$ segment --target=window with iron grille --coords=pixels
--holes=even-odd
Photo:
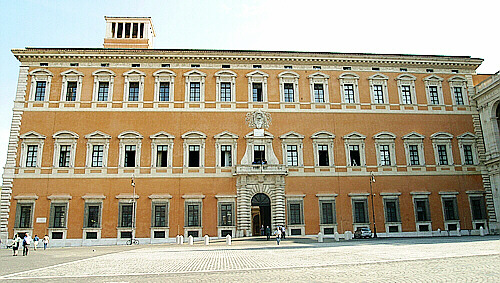
[[[168,209],[166,203],[154,203],[153,206],[153,221],[152,226],[155,227],[167,227],[168,225],[168,217],[167,213]]]
[[[200,165],[200,146],[198,145],[189,145],[188,149],[189,151],[188,163],[188,167],[199,167]]]
[[[293,84],[291,83],[284,83],[284,98],[285,102],[294,102],[294,93]]]
[[[104,149],[104,145],[93,145],[92,156],[92,167],[102,167],[103,165],[103,159]]]
[[[383,87],[382,85],[373,85],[373,91],[374,99],[374,103],[381,104],[385,103],[384,102]]]
[[[69,82],[67,82],[67,88],[66,97],[66,101],[76,101],[76,100],[77,82],[73,81]]]
[[[320,201],[321,215],[321,224],[334,224],[336,223],[335,210],[335,206],[334,201]]]
[[[46,82],[44,81],[37,81],[36,83],[35,100],[36,101],[43,101],[45,100]]]
[[[321,166],[329,166],[329,158],[328,145],[318,145],[318,165]]]
[[[360,153],[359,146],[357,145],[349,145],[349,150],[350,166],[361,166],[360,159]]]
[[[197,204],[189,203],[191,204],[187,204],[187,226],[190,227],[196,227],[201,226],[200,223],[200,206],[201,205]]]
[[[354,223],[369,223],[367,205],[367,200],[355,200],[353,201],[354,219]]]
[[[254,163],[261,164],[264,160],[265,162],[265,145],[254,145]]]
[[[389,148],[389,145],[380,145],[380,165],[383,166],[390,166],[391,164]]]
[[[36,167],[37,165],[37,157],[38,145],[28,145],[27,147],[26,166],[27,167]]]
[[[399,203],[400,202],[396,199],[384,199],[385,212],[386,222],[400,222]]]
[[[200,83],[198,82],[191,82],[190,85],[190,92],[189,101],[200,101],[200,90],[201,92]]]
[[[409,145],[409,151],[410,161],[410,165],[416,165],[416,166],[420,165],[419,157],[418,146],[416,145]]]
[[[228,82],[221,82],[220,85],[220,101],[231,101],[231,84]]]
[[[315,102],[318,103],[323,103],[325,102],[324,93],[324,89],[323,84],[314,84],[314,94]]]
[[[463,91],[462,87],[454,87],[453,90],[455,98],[455,103],[458,105],[464,105],[463,95]]]
[[[120,206],[120,212],[119,227],[123,227],[125,228],[134,226],[133,225],[133,204],[121,203]]]
[[[232,166],[231,149],[231,145],[221,145],[221,157],[220,155],[221,161],[221,167]]]
[[[32,226],[32,214],[33,204],[28,204],[18,203],[16,209],[16,214],[17,214],[15,227],[18,228],[31,228]]]
[[[170,83],[168,82],[160,82],[159,89],[159,101],[168,101],[170,100],[169,97]]]
[[[130,82],[129,85],[129,94],[128,101],[138,101],[139,99],[139,82]]]
[[[109,82],[99,82],[98,95],[98,101],[108,101],[109,86]]]
[[[486,216],[485,201],[484,197],[482,196],[473,196],[475,197],[470,197],[470,200],[472,212],[472,219],[475,220],[483,220],[487,218]]]
[[[136,165],[136,146],[134,145],[125,145],[125,154],[124,167],[135,167]]]
[[[52,204],[51,207],[51,220],[50,227],[53,228],[66,228],[66,215],[67,205],[65,204]]]
[[[157,162],[156,166],[159,167],[168,167],[168,158],[167,160],[168,152],[168,145],[158,145],[157,148],[157,158],[156,162]]]
[[[84,227],[87,228],[100,228],[100,218],[101,204],[99,203],[85,203],[85,216]]]
[[[298,156],[297,145],[287,145],[287,165],[290,166],[298,166]]]
[[[289,203],[289,225],[298,225],[302,224],[301,205],[301,203]]]
[[[69,145],[62,145],[60,146],[59,159],[59,167],[68,167],[70,166],[70,162],[71,146]]]
[[[410,86],[408,85],[404,85],[402,86],[401,87],[401,92],[402,100],[402,104],[412,104],[412,100]]]
[[[439,165],[448,165],[448,159],[446,145],[437,145],[438,153]]]
[[[429,91],[430,103],[433,104],[439,104],[438,90],[437,86],[429,86]]]
[[[445,221],[455,220],[459,220],[457,202],[455,197],[451,197],[453,198],[442,198],[443,207],[444,211]]]
[[[233,204],[231,203],[221,203],[220,206],[220,216],[219,218],[220,222],[219,221],[220,226],[233,226]]]
[[[352,84],[344,84],[344,97],[345,103],[355,103],[354,89],[354,85]]]
[[[470,145],[463,145],[464,160],[464,164],[467,165],[473,165],[474,163],[472,150],[472,146]]]
[[[263,101],[262,88],[262,83],[252,83],[252,88],[253,102],[261,102]]]
[[[429,202],[427,198],[425,199],[415,199],[415,208],[417,221],[430,221],[430,217]]]

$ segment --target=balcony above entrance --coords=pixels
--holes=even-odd
[[[261,164],[263,165],[257,164],[259,165],[237,165],[236,168],[234,175],[287,175],[288,171],[285,165],[276,164]]]

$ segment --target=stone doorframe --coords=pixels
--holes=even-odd
[[[268,175],[260,174],[258,175],[239,175],[237,181],[237,229],[236,236],[239,237],[252,236],[251,217],[251,201],[252,197],[259,193],[263,193],[269,197],[271,202],[271,221],[272,225],[271,229],[275,229],[277,226],[285,224],[285,174],[274,175]]]

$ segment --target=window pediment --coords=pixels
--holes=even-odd
[[[426,77],[422,80],[427,81],[443,81],[443,78],[440,77],[436,75],[431,75]]]
[[[453,135],[449,133],[443,132],[438,132],[433,134],[429,137],[433,140],[448,140],[453,139]]]
[[[114,76],[112,77],[116,76],[116,75],[113,71],[105,69],[100,69],[95,71],[91,74],[94,76]]]
[[[73,132],[69,131],[62,130],[64,131],[59,131],[55,133],[52,137],[55,139],[78,139],[79,137],[79,135]]]
[[[325,79],[329,79],[330,77],[330,76],[325,74],[321,72],[317,72],[315,73],[314,73],[308,76],[308,78],[312,78]]]
[[[121,139],[141,139],[144,137],[141,134],[135,131],[125,131],[118,135],[118,138]]]
[[[150,136],[151,139],[174,139],[175,137],[175,136],[163,131],[161,131],[155,134]]]
[[[300,134],[293,131],[291,131],[289,132],[284,134],[280,136],[280,139],[303,139],[304,137],[304,136]]]
[[[235,72],[228,70],[223,70],[216,72],[214,75],[214,76],[219,77],[237,77],[237,74]]]
[[[278,74],[278,78],[300,78],[300,75],[292,71],[285,71]]]
[[[388,80],[389,78],[389,77],[383,74],[378,73],[373,75],[367,78],[370,80]]]
[[[205,139],[207,138],[206,134],[203,133],[199,131],[190,131],[185,133],[181,136],[182,138],[183,139]]]
[[[397,80],[415,81],[416,79],[416,77],[412,75],[408,74],[403,74],[399,75],[396,79]]]
[[[156,70],[153,74],[154,77],[163,76],[174,76],[175,78],[176,74],[176,73],[172,71],[163,69],[157,71]]]
[[[351,79],[355,80],[359,79],[359,76],[357,74],[353,73],[344,73],[339,76],[339,79]]]
[[[123,72],[123,76],[145,76],[147,75],[143,72],[138,70],[133,69],[128,71],[124,73]]]
[[[343,137],[344,140],[362,140],[366,139],[366,136],[363,135],[357,132],[353,132],[344,136]]]
[[[246,73],[246,77],[266,77],[266,78],[270,76],[268,74],[261,71],[254,71],[252,72],[251,72],[247,74]]]
[[[424,139],[425,137],[425,136],[420,134],[416,132],[412,132],[408,134],[403,136],[402,139],[405,140],[420,140],[420,141]]]
[[[189,71],[185,73],[184,74],[185,77],[197,77],[195,76],[204,77],[208,76],[204,73],[198,70],[193,70]]]
[[[215,139],[238,139],[239,137],[238,135],[231,133],[227,131],[224,131],[214,136]]]
[[[29,74],[32,76],[53,76],[52,72],[48,71],[50,70],[43,69],[39,68],[41,69],[36,69],[30,72]]]
[[[335,137],[335,135],[334,134],[327,131],[320,131],[315,133],[310,137],[313,139],[334,139]]]
[[[83,73],[73,69],[69,69],[71,70],[67,70],[61,73],[61,76],[82,76],[83,78],[84,74]]]
[[[468,80],[464,77],[460,76],[454,76],[450,78],[447,80],[450,82],[465,82]]]
[[[256,138],[265,139],[272,139],[275,137],[272,134],[267,131],[264,131],[264,136],[255,137],[254,134],[253,130],[252,132],[251,132],[246,135],[245,134],[245,139],[258,139]]]
[[[22,139],[44,139],[47,137],[34,131],[30,131],[26,133],[19,136]]]
[[[85,135],[86,140],[87,139],[111,139],[111,136],[100,131],[95,131],[87,135]]]
[[[458,136],[457,135],[457,139],[464,140],[468,140],[475,141],[477,137],[477,136],[469,132],[466,132],[462,134]]]
[[[372,139],[379,140],[395,140],[397,136],[392,133],[384,131],[385,132],[380,132],[372,137],[374,138]]]

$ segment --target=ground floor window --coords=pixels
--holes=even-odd
[[[15,227],[20,228],[31,228],[32,226],[32,216],[33,204],[31,203],[28,204],[24,203],[18,203],[16,209],[16,216]]]
[[[85,203],[84,227],[87,228],[100,228],[100,219],[101,203]]]
[[[458,208],[457,204],[456,197],[448,197],[444,198],[443,196],[442,201],[445,219],[445,221],[459,220],[458,212]]]
[[[416,220],[417,222],[422,221],[430,221],[430,211],[429,202],[428,198],[419,198],[414,200],[415,210]]]
[[[332,201],[320,201],[321,222],[319,223],[324,224],[335,224],[336,222],[335,203],[332,199]]]
[[[485,200],[483,196],[472,196],[474,197],[470,197],[470,202],[472,214],[472,219],[475,220],[484,220],[488,217],[486,217]]]
[[[119,207],[119,227],[132,227],[133,225],[133,204],[125,203],[121,203]]]
[[[368,208],[367,199],[363,199],[365,200],[354,200],[352,201],[353,207],[353,217],[354,223],[369,223],[368,212]]]
[[[292,201],[294,202],[288,202],[288,210],[289,214],[288,223],[290,225],[298,225],[303,224],[302,206],[302,202],[296,201]]]
[[[49,227],[52,228],[66,228],[66,220],[67,214],[66,216],[67,207],[67,203],[51,203]]]
[[[185,206],[186,210],[185,212],[186,214],[186,226],[189,227],[197,227],[201,226],[201,204],[199,203],[188,202]]]
[[[400,222],[399,201],[398,199],[384,199],[385,217],[386,222]]]
[[[153,203],[152,210],[152,227],[168,227],[168,204],[166,203],[159,202],[157,203]]]

